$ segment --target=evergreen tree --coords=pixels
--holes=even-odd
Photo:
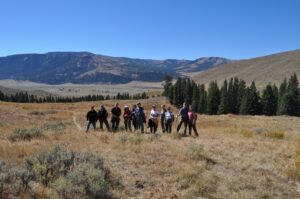
[[[227,80],[225,80],[221,89],[221,95],[220,93],[221,98],[220,100],[220,104],[218,108],[218,114],[227,114],[228,112],[229,106],[228,89],[228,85]]]
[[[278,94],[277,109],[277,115],[281,115],[282,113],[283,112],[281,108],[283,107],[282,104],[283,100],[283,96],[286,94],[287,90],[287,86],[288,86],[286,77],[283,82],[281,84],[279,88]]]
[[[251,86],[245,90],[244,94],[242,98],[240,110],[240,114],[245,115],[256,115],[261,113],[260,98],[259,93],[257,90],[254,82],[252,82]]]
[[[172,83],[173,79],[172,76],[168,75],[167,74],[164,78],[164,85],[163,83],[164,90],[163,95],[169,98],[173,97],[172,96],[171,87],[172,87]]]
[[[263,91],[262,94],[262,100],[261,98],[262,106],[262,113],[265,115],[269,115],[269,116],[277,114],[276,113],[277,104],[276,97],[276,93],[275,95],[272,87],[269,83]]]
[[[278,110],[278,112],[280,115],[284,115],[299,116],[300,114],[300,104],[299,97],[300,99],[299,87],[298,89],[299,83],[296,74],[295,74],[291,76],[288,82],[288,85],[285,87],[286,89],[283,95],[281,98]],[[283,84],[285,83],[284,81]]]
[[[198,86],[197,85],[193,85],[193,89],[192,102],[192,106],[194,111],[197,111],[198,109],[200,97],[200,91]]]
[[[246,93],[246,84],[244,80],[239,80],[239,82],[237,90],[237,103],[235,108],[236,113],[240,113],[242,101],[244,96]]]
[[[199,99],[198,112],[203,114],[207,113],[207,93],[205,89],[205,85],[203,84],[201,84],[199,90]]]
[[[208,89],[207,104],[207,113],[210,115],[217,114],[219,105],[220,103],[220,92],[216,81],[212,81],[214,82],[211,82]]]

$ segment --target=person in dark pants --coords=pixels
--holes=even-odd
[[[161,108],[160,118],[162,131],[164,134],[166,130],[165,127],[165,114],[167,110],[166,109],[165,105],[162,105]]]
[[[126,131],[132,131],[131,126],[131,120],[132,116],[131,111],[130,111],[128,106],[126,104],[124,107],[124,111],[123,115],[125,128]]]
[[[150,118],[148,124],[148,125],[150,128],[150,132],[152,133],[156,133],[158,125],[158,120],[159,114],[157,110],[156,111],[156,107],[157,106],[153,105],[150,113]]]
[[[114,107],[113,107],[111,111],[112,115],[111,122],[112,130],[113,132],[117,131],[119,126],[121,113],[121,108],[120,110],[119,105],[117,102]]]
[[[133,126],[135,131],[137,130],[137,126],[135,114],[135,109],[138,107],[135,105],[134,104],[131,112],[131,118]]]
[[[167,133],[171,133],[172,131],[172,125],[174,121],[174,115],[171,111],[171,107],[168,107],[166,112],[165,113],[165,130]]]
[[[105,105],[101,105],[100,109],[98,113],[99,120],[100,124],[100,129],[103,130],[103,123],[104,123],[108,131],[110,130],[109,124],[107,119],[108,117],[108,113],[104,106]]]
[[[182,107],[179,112],[179,113],[178,117],[179,115],[181,119],[177,127],[177,131],[178,133],[180,129],[182,124],[184,124],[184,135],[186,135],[186,133],[188,122],[188,109],[185,102],[184,102]]]
[[[191,104],[189,107],[188,117],[189,133],[190,137],[191,135],[192,128],[196,136],[198,136],[198,133],[196,127],[196,123],[197,117],[196,113],[194,113]]]
[[[91,110],[88,112],[86,116],[87,120],[87,126],[86,133],[89,130],[91,123],[94,128],[95,131],[96,129],[96,123],[98,119],[98,115],[94,108],[94,106],[91,106]]]
[[[142,134],[143,132],[144,134],[144,123],[146,123],[146,118],[145,116],[143,107],[141,107],[141,103],[139,103],[141,102],[137,103],[137,107],[135,109],[134,113],[136,120],[137,130],[140,130]]]

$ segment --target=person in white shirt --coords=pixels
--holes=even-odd
[[[165,128],[167,129],[165,129],[167,133],[171,133],[172,131],[172,125],[174,121],[174,115],[171,110],[171,107],[168,107],[166,112],[165,113]]]
[[[150,118],[148,122],[148,127],[150,127],[150,131],[151,133],[155,133],[157,130],[158,124],[158,120],[159,114],[157,110],[156,111],[156,107],[157,106],[153,105],[150,113]]]

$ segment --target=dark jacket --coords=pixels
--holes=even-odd
[[[118,117],[118,119],[121,115],[121,109],[118,107],[114,107],[114,109],[113,107],[111,111],[114,117]]]
[[[94,110],[90,110],[87,114],[87,116],[86,117],[88,121],[93,121],[91,122],[96,121],[98,120],[98,115],[96,111]]]
[[[142,122],[146,123],[146,117],[144,113],[144,109],[141,107],[137,108],[136,108],[134,112],[135,118],[140,121],[144,121]]]
[[[181,107],[179,114],[180,115],[182,119],[188,119],[188,108],[186,107],[182,108]]]
[[[98,113],[99,119],[100,120],[106,120],[108,116],[108,113],[104,107],[103,109],[101,108]]]

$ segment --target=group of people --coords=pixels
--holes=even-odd
[[[87,113],[86,117],[87,121],[87,127],[86,131],[87,133],[92,125],[96,131],[96,126],[98,119],[100,124],[100,129],[103,130],[103,124],[105,125],[108,131],[116,132],[119,128],[120,121],[122,115],[124,120],[125,131],[132,131],[133,129],[142,133],[144,133],[144,125],[147,124],[147,126],[150,130],[151,133],[156,133],[160,119],[161,129],[163,133],[171,133],[173,124],[175,120],[175,115],[171,112],[171,107],[167,107],[164,105],[161,106],[161,112],[158,111],[155,105],[153,105],[150,114],[148,121],[146,121],[146,116],[140,102],[139,102],[133,106],[131,110],[126,104],[124,107],[123,116],[122,114],[122,111],[117,102],[110,111],[111,115],[111,125],[109,125],[108,118],[108,112],[104,106],[105,105],[101,105],[99,111],[96,111],[94,106],[91,106],[91,110]],[[179,125],[178,123],[177,128],[177,132],[179,132],[183,123],[184,127],[184,135],[187,135],[187,127],[191,136],[192,129],[197,137],[198,133],[196,127],[197,114],[193,110],[191,104],[188,108],[185,102],[180,110],[176,118],[180,117]]]

